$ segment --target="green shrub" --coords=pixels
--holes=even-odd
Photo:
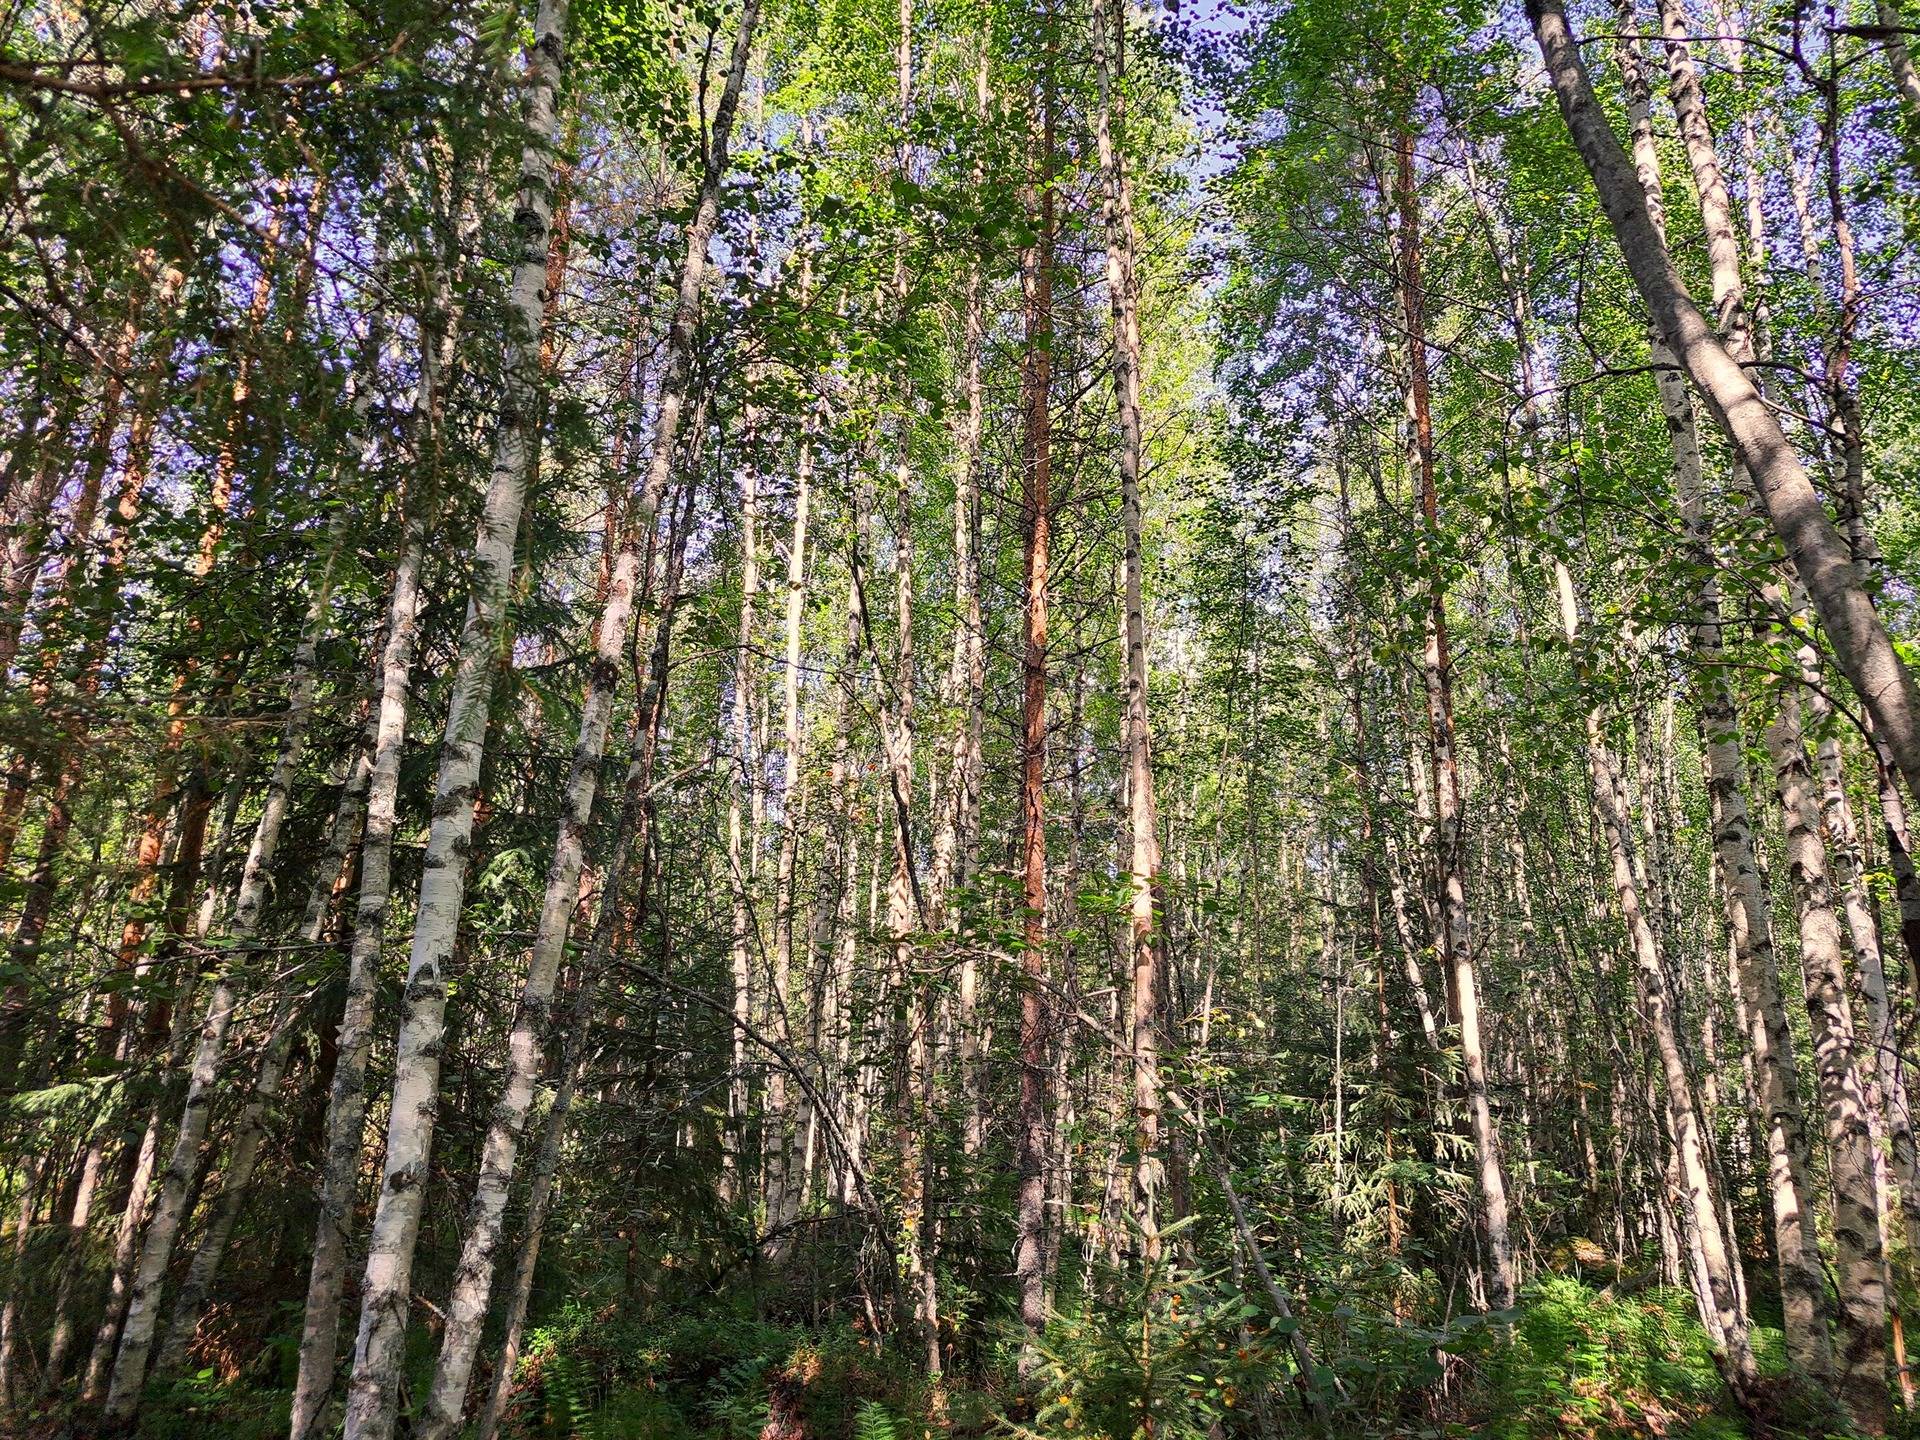
[[[1657,1289],[1629,1297],[1597,1292],[1572,1277],[1548,1276],[1529,1287],[1518,1310],[1510,1343],[1490,1349],[1483,1395],[1492,1412],[1489,1433],[1503,1437],[1687,1433],[1704,1438],[1715,1433],[1716,1412],[1730,1414],[1731,1404],[1707,1336],[1695,1314],[1691,1297],[1677,1290]]]
[[[144,1440],[202,1440],[209,1436],[219,1436],[221,1440],[274,1440],[287,1434],[292,1396],[282,1392],[265,1391],[239,1383],[224,1383],[209,1368],[176,1379],[151,1384],[142,1400],[137,1434]]]
[[[1148,1274],[1111,1299],[1064,1312],[1051,1321],[1038,1348],[1036,1387],[1041,1396],[1028,1431],[1055,1440],[1203,1440],[1247,1406],[1265,1401],[1291,1370],[1286,1338],[1293,1325],[1272,1316],[1219,1277],[1161,1271]]]

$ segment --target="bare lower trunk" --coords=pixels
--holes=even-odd
[[[108,1295],[78,1396],[82,1405],[96,1405],[104,1400],[113,1366],[139,1248],[139,1234],[149,1209],[153,1176],[158,1161],[161,1129],[161,1110],[157,1104],[149,1112],[138,1149],[111,1261]]]
[[[89,1227],[104,1168],[109,1112],[97,1121],[83,1153],[78,1183],[67,1222],[67,1232],[55,1291],[53,1317],[46,1361],[42,1371],[41,1392],[54,1393],[62,1381],[78,1330],[75,1314],[90,1241]]]
[[[670,541],[649,672],[636,714],[637,745],[627,771],[621,806],[592,942],[579,967],[575,997],[559,1067],[560,1083],[544,1124],[529,1194],[525,1237],[518,1253],[505,1307],[504,1334],[486,1406],[476,1428],[476,1440],[496,1440],[512,1389],[544,1228],[550,1207],[572,1104],[578,1086],[598,982],[621,929],[631,870],[637,865],[644,871],[650,832],[650,795],[664,709],[664,687],[688,523],[683,513]],[[689,503],[696,487],[687,486]]]
[[[1677,1008],[1659,942],[1642,900],[1643,880],[1634,852],[1630,818],[1623,807],[1616,764],[1606,744],[1599,711],[1588,712],[1586,738],[1594,807],[1605,839],[1620,916],[1627,929],[1636,964],[1636,984],[1665,1094],[1666,1125],[1672,1141],[1678,1204],[1676,1217],[1700,1275],[1695,1288],[1701,1299],[1702,1321],[1725,1352],[1727,1373],[1737,1389],[1748,1387],[1757,1376],[1748,1318],[1741,1303],[1735,1278],[1736,1259],[1713,1186],[1708,1140],[1680,1036]],[[1557,559],[1553,571],[1563,630],[1570,646],[1579,644],[1580,615],[1571,575]]]
[[[345,1003],[336,1039],[337,1056],[327,1104],[317,1222],[306,1298],[290,1432],[293,1440],[306,1440],[320,1422],[334,1379],[340,1299],[346,1275],[352,1202],[358,1176],[365,1116],[365,1076],[372,1029],[374,997],[391,896],[392,848],[412,670],[418,635],[421,572],[433,503],[428,493],[410,497],[401,553],[390,592],[379,670],[379,698],[373,716],[358,890],[348,959]]]
[[[807,552],[813,476],[813,437],[810,420],[803,425],[796,465],[794,507],[785,583],[782,743],[783,760],[779,851],[775,868],[773,990],[783,1011],[793,966],[798,905],[798,872],[802,819],[802,766],[804,751],[800,698],[802,646],[806,599]],[[769,1258],[781,1261],[789,1250],[785,1232],[799,1212],[801,1198],[811,1167],[803,1159],[800,1176],[785,1175],[778,1194],[770,1192],[766,1227],[773,1240]],[[809,1048],[818,1053],[819,1005],[809,1002]],[[822,917],[832,909],[822,896],[817,916]],[[736,1045],[744,1038],[736,1025]]]
[[[755,608],[759,584],[758,463],[753,454],[755,420],[749,415],[743,445],[749,452],[742,466],[740,518],[741,596],[734,659],[727,821],[727,855],[731,904],[730,954],[733,986],[732,1064],[728,1092],[728,1115],[723,1137],[721,1196],[730,1204],[742,1194],[741,1170],[750,1118],[750,1084],[745,1026],[752,1016],[752,962],[753,918],[750,856],[756,839],[747,833],[745,790],[757,787],[752,750],[751,711],[756,674],[754,647]]]
[[[1442,562],[1436,550],[1440,539],[1434,443],[1427,368],[1419,209],[1413,164],[1413,136],[1403,129],[1398,141],[1395,195],[1399,226],[1398,281],[1405,320],[1411,429],[1410,457],[1419,479],[1428,575],[1423,670],[1435,799],[1434,847],[1439,894],[1435,949],[1453,982],[1467,1104],[1475,1146],[1486,1248],[1485,1281],[1489,1308],[1502,1311],[1512,1306],[1516,1293],[1507,1183],[1493,1118],[1465,884],[1464,804],[1455,741],[1450,658]]]
[[[218,1011],[237,1004],[239,967],[259,929],[268,894],[272,866],[307,743],[318,680],[318,647],[328,627],[334,569],[344,537],[344,510],[332,522],[287,683],[287,712],[262,807],[241,876],[228,929],[237,960],[214,988],[174,1150],[144,1246],[106,1411],[111,1419],[123,1417],[137,1398],[159,1315],[159,1293],[184,1214],[181,1209],[198,1173],[200,1148],[211,1113],[211,1098],[196,1086],[212,1085],[222,1061],[227,1020]],[[275,1014],[255,1089],[237,1127],[220,1205],[188,1272],[159,1362],[162,1373],[183,1364],[201,1308],[217,1272],[264,1136],[265,1113],[278,1091],[292,1041],[290,996],[275,1001]],[[378,331],[370,341],[355,408],[355,432],[363,434],[381,342]],[[349,462],[357,470],[362,455]]]
[[[1837,1387],[1854,1423],[1869,1435],[1883,1432],[1887,1424],[1886,1341],[1887,1300],[1874,1151],[1865,1084],[1855,1057],[1855,1036],[1845,972],[1844,942],[1832,898],[1818,797],[1801,733],[1799,688],[1789,682],[1779,692],[1777,712],[1765,735],[1786,823],[1786,857],[1800,933],[1801,962],[1819,1092],[1826,1111],[1838,1288]]]
[[[178,1128],[131,1280],[119,1344],[105,1402],[105,1414],[110,1424],[122,1424],[131,1418],[145,1382],[147,1365],[160,1312],[161,1291],[173,1244],[186,1215],[198,1170],[199,1150],[210,1122],[218,1066],[240,993],[232,972],[226,972],[213,984],[195,1050]]]
[[[1102,102],[1095,130],[1105,189],[1106,269],[1114,347],[1114,383],[1120,443],[1119,459],[1123,553],[1123,625],[1126,689],[1123,740],[1125,754],[1130,901],[1132,1090],[1135,1134],[1134,1219],[1141,1228],[1146,1259],[1159,1259],[1158,1194],[1161,1185],[1158,1008],[1164,947],[1158,914],[1160,863],[1148,712],[1148,666],[1141,501],[1142,435],[1140,392],[1141,345],[1132,204],[1125,152],[1124,74],[1125,14],[1123,7],[1094,0],[1094,49]]]

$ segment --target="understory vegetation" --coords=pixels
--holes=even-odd
[[[848,1320],[771,1322],[720,1300],[684,1303],[659,1320],[569,1298],[528,1335],[505,1434],[540,1440],[753,1440],[772,1435],[837,1440],[906,1440],[933,1435],[1197,1440],[1222,1433],[1293,1433],[1295,1402],[1284,1334],[1233,1288],[1166,1276],[1150,1291],[1073,1304],[1051,1323],[1029,1401],[1010,1353],[956,1382],[933,1382],[906,1358]],[[1845,1419],[1787,1373],[1777,1328],[1758,1327],[1766,1397],[1759,1412],[1735,1402],[1686,1292],[1657,1286],[1618,1296],[1564,1276],[1528,1288],[1510,1334],[1471,1314],[1443,1327],[1372,1323],[1329,1298],[1310,1305],[1305,1324],[1327,1344],[1323,1383],[1338,1384],[1334,1434],[1355,1436],[1684,1437],[1707,1440],[1750,1434],[1756,1421],[1779,1436],[1846,1434]],[[151,1394],[141,1433],[159,1436],[284,1434],[291,1376],[260,1367],[224,1380],[210,1367]],[[297,1335],[268,1342],[287,1353]]]

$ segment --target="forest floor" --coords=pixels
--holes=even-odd
[[[999,1436],[1022,1440],[1284,1440],[1312,1434],[1284,1370],[1201,1362],[1174,1347],[1147,1360],[1102,1346],[1100,1335],[1139,1329],[1125,1314],[1065,1315],[1050,1328],[1038,1405],[1018,1400],[1010,1339],[1003,1352],[982,1356],[968,1380],[936,1383],[897,1349],[875,1343],[857,1324],[791,1325],[755,1318],[743,1296],[737,1306],[719,1298],[703,1314],[641,1315],[571,1304],[531,1335],[504,1440],[926,1440]],[[1378,1326],[1366,1326],[1373,1354],[1351,1347],[1335,1356],[1344,1394],[1335,1412],[1336,1437],[1406,1437],[1410,1440],[1654,1437],[1683,1440],[1844,1435],[1847,1431],[1805,1407],[1785,1365],[1777,1328],[1755,1332],[1765,1378],[1758,1404],[1744,1410],[1732,1400],[1686,1294],[1662,1288],[1600,1288],[1569,1277],[1548,1277],[1530,1287],[1510,1329],[1498,1337],[1472,1325],[1433,1347],[1432,1332],[1402,1326],[1406,1345],[1382,1345]],[[271,1343],[251,1364],[224,1375],[209,1368],[150,1397],[138,1434],[159,1440],[265,1440],[285,1434],[288,1403]],[[71,1416],[48,1412],[18,1432],[19,1440],[76,1435]],[[1340,1319],[1322,1331],[1331,1348]]]

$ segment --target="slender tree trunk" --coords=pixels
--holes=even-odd
[[[1768,1193],[1789,1355],[1818,1385],[1832,1382],[1832,1345],[1816,1230],[1816,1205],[1794,1043],[1781,994],[1769,901],[1760,869],[1745,786],[1740,722],[1722,656],[1721,603],[1713,566],[1714,549],[1693,406],[1671,352],[1655,327],[1650,334],[1658,394],[1670,437],[1675,491],[1688,538],[1700,562],[1690,637],[1697,673],[1707,790],[1715,858],[1765,1136]],[[1656,234],[1665,234],[1662,178],[1650,115],[1649,87],[1637,38],[1620,42],[1634,164]],[[1623,30],[1630,32],[1635,22],[1630,0],[1621,9]]]
[[[269,1130],[272,1112],[296,1036],[297,994],[289,990],[276,1004],[254,1084],[236,1124],[218,1200],[174,1302],[165,1339],[154,1366],[159,1374],[168,1374],[183,1368],[203,1310],[217,1280],[225,1249],[236,1225]],[[372,714],[351,754],[328,832],[323,859],[314,872],[299,933],[303,946],[317,947],[324,942],[336,896],[351,879],[354,849],[363,836],[375,736]]]
[[[751,702],[755,679],[754,626],[759,577],[759,465],[754,455],[756,420],[750,412],[743,444],[747,453],[741,468],[740,539],[741,557],[741,597],[734,659],[731,743],[733,753],[728,791],[727,836],[731,915],[730,949],[733,989],[732,1063],[728,1096],[728,1120],[723,1136],[721,1195],[730,1204],[742,1194],[741,1177],[751,1105],[746,1029],[752,1015],[752,943],[754,936],[750,855],[757,843],[757,833],[750,837],[742,803],[744,790],[759,786],[752,747]]]
[[[67,1222],[67,1231],[55,1290],[53,1314],[46,1361],[41,1374],[41,1393],[53,1394],[61,1384],[78,1330],[75,1311],[90,1240],[89,1228],[103,1170],[110,1123],[115,1116],[111,1108],[97,1119],[84,1151],[78,1180]]]
[[[631,868],[640,866],[643,895],[651,828],[651,788],[664,716],[667,669],[686,541],[691,529],[691,507],[699,486],[690,477],[683,487],[684,508],[672,523],[647,678],[636,708],[634,754],[627,771],[620,812],[592,940],[580,967],[560,1065],[560,1083],[545,1121],[530,1188],[526,1228],[507,1296],[503,1339],[485,1409],[476,1427],[476,1440],[496,1440],[512,1390],[545,1222],[548,1216],[573,1099],[577,1091],[600,976],[620,934]]]
[[[1701,1271],[1702,1320],[1725,1348],[1727,1375],[1737,1389],[1746,1390],[1757,1377],[1749,1326],[1734,1277],[1735,1258],[1713,1185],[1707,1136],[1679,1033],[1679,1015],[1659,941],[1642,900],[1643,886],[1633,847],[1630,819],[1622,803],[1617,766],[1606,743],[1599,711],[1588,711],[1586,737],[1595,808],[1605,839],[1619,912],[1626,927],[1636,963],[1636,982],[1665,1092],[1668,1129],[1673,1143],[1678,1199],[1677,1220]],[[1572,578],[1564,563],[1555,558],[1552,569],[1563,629],[1570,647],[1579,644],[1580,614]]]
[[[1845,540],[1828,517],[1803,465],[1751,379],[1695,304],[1651,218],[1632,165],[1606,121],[1566,21],[1562,0],[1528,0],[1528,13],[1563,114],[1611,224],[1632,277],[1655,322],[1707,404],[1736,457],[1752,478],[1767,516],[1802,579],[1841,668],[1864,703],[1910,791],[1920,796],[1920,691],[1895,649],[1852,562]]]
[[[1800,725],[1798,688],[1789,682],[1779,692],[1776,714],[1765,734],[1787,827],[1786,856],[1800,931],[1801,960],[1819,1091],[1826,1110],[1839,1302],[1836,1384],[1853,1422],[1869,1435],[1883,1432],[1887,1424],[1886,1349],[1887,1300],[1873,1146],[1865,1088],[1854,1056],[1854,1029],[1846,982],[1843,938],[1832,900],[1817,789],[1810,771]]]
[[[894,477],[895,654],[884,737],[894,801],[893,854],[887,889],[887,926],[894,993],[894,1146],[900,1171],[900,1245],[906,1281],[929,1377],[937,1382],[942,1370],[930,1207],[931,1151],[925,1133],[933,1121],[931,1102],[931,1005],[926,979],[918,972],[915,931],[931,927],[914,861],[913,797],[916,682],[913,619],[914,558],[913,474],[909,458],[910,412],[903,411],[896,421]],[[914,0],[898,0],[895,38],[896,124],[894,172],[901,181],[911,183],[914,62]],[[906,234],[895,236],[891,305],[903,317],[907,307]],[[911,375],[901,374],[902,391],[910,390]]]
[[[938,919],[958,932],[962,923],[952,904],[952,890],[970,883],[978,838],[986,678],[985,629],[981,601],[980,487],[985,416],[982,372],[985,292],[980,254],[969,255],[962,325],[962,429],[954,509],[955,638],[947,685],[949,701],[961,705],[947,768],[946,808],[935,838],[931,904]],[[980,1087],[979,965],[975,947],[965,946],[961,957],[955,1002],[960,1086],[968,1106],[961,1146],[965,1157],[977,1156],[984,1139],[984,1105]],[[974,95],[976,116],[986,116],[989,97],[991,37],[983,32],[977,52]],[[976,160],[971,179],[977,191],[983,183],[983,169]]]
[[[1120,442],[1119,457],[1123,558],[1123,624],[1126,688],[1123,739],[1125,753],[1130,896],[1132,1093],[1135,1124],[1134,1210],[1149,1263],[1159,1259],[1157,1204],[1161,1182],[1157,1012],[1164,947],[1159,916],[1160,863],[1148,712],[1148,654],[1144,599],[1144,558],[1141,504],[1142,432],[1140,394],[1141,342],[1131,189],[1125,166],[1125,14],[1121,6],[1093,0],[1094,53],[1102,99],[1095,130],[1105,190],[1106,268],[1114,346],[1113,378]]]
[[[805,738],[801,726],[800,694],[803,627],[806,605],[807,552],[814,463],[814,439],[811,416],[803,423],[796,463],[793,520],[789,539],[785,585],[782,739],[783,759],[779,850],[775,869],[773,987],[776,996],[786,995],[794,959],[798,901],[798,871],[802,821],[802,768]],[[770,1193],[766,1228],[773,1237],[769,1258],[780,1263],[790,1251],[785,1230],[798,1215],[800,1198],[811,1166],[803,1166],[799,1182],[788,1176],[778,1195]],[[813,1050],[818,1048],[818,1004],[809,1004],[809,1033]],[[831,908],[822,900],[818,912],[823,915]],[[736,1044],[745,1038],[735,1026]],[[803,274],[802,293],[808,288]]]
[[[1038,134],[1029,136],[1035,180],[1027,196],[1037,238],[1021,255],[1024,322],[1022,498],[1025,524],[1024,583],[1025,597],[1021,795],[1024,923],[1021,965],[1019,1057],[1020,1077],[1016,1141],[1018,1182],[1015,1266],[1020,1295],[1020,1317],[1029,1340],[1022,1352],[1022,1372],[1032,1371],[1033,1341],[1046,1322],[1045,1235],[1046,1160],[1052,1081],[1048,1054],[1052,1033],[1049,979],[1046,808],[1048,615],[1051,524],[1051,414],[1055,198],[1051,181],[1055,134],[1053,56],[1050,34],[1036,95]]]
[[[292,1414],[291,1440],[306,1440],[318,1423],[333,1382],[341,1290],[345,1280],[352,1202],[358,1175],[365,1115],[365,1073],[370,1045],[377,972],[391,897],[392,847],[412,669],[418,636],[421,573],[434,504],[430,479],[405,502],[401,553],[390,590],[379,668],[379,699],[374,711],[359,866],[360,878],[347,966],[345,1003],[335,1042],[336,1057],[326,1113],[317,1224],[306,1299]]]
[[[1443,967],[1452,978],[1459,1028],[1466,1095],[1475,1146],[1485,1231],[1487,1299],[1492,1310],[1510,1309],[1516,1293],[1507,1185],[1493,1120],[1465,886],[1464,806],[1455,743],[1451,671],[1440,541],[1435,455],[1427,369],[1419,210],[1413,166],[1413,135],[1403,128],[1398,140],[1395,194],[1399,228],[1399,285],[1405,321],[1412,439],[1411,454],[1420,484],[1428,580],[1423,665],[1436,806],[1435,843],[1440,885],[1440,912],[1435,932]]]
[[[895,585],[896,652],[894,676],[893,722],[888,728],[887,755],[896,802],[892,866],[888,881],[886,922],[893,970],[895,1044],[895,1147],[901,1174],[901,1237],[906,1274],[930,1377],[940,1377],[936,1278],[932,1266],[932,1243],[928,1220],[928,1149],[923,1135],[933,1116],[921,1103],[924,1079],[929,1074],[931,1011],[925,982],[918,973],[914,936],[920,925],[918,882],[914,872],[912,824],[908,801],[913,787],[914,661],[912,618],[913,554],[911,473],[903,460],[896,467]],[[903,0],[903,21],[911,13]]]
[[[439,1357],[425,1409],[414,1430],[424,1440],[443,1440],[459,1427],[486,1314],[508,1195],[536,1082],[546,1055],[552,999],[579,895],[586,841],[621,665],[631,627],[641,558],[640,535],[650,535],[671,477],[681,413],[693,386],[693,353],[709,244],[719,219],[720,188],[728,162],[728,145],[758,19],[758,0],[745,1],[713,127],[698,204],[690,224],[668,344],[650,464],[635,509],[634,528],[615,564],[597,628],[587,690],[569,768],[565,802],[517,1012],[508,1041],[508,1070],[491,1115],[463,1246],[446,1309]]]
[[[149,1106],[140,1144],[134,1152],[134,1163],[111,1262],[107,1301],[97,1328],[78,1399],[84,1407],[103,1404],[114,1367],[140,1249],[140,1238],[153,1198],[152,1183],[159,1159],[165,1098],[160,1097]],[[170,1069],[183,1057],[186,1028],[183,1014],[176,1008],[168,1018],[172,1033],[167,1037],[164,1055]],[[134,1043],[131,1034],[121,1036],[121,1058],[130,1052]],[[156,1004],[149,1012],[149,1023],[159,1020],[163,1006]]]
[[[273,862],[307,743],[318,679],[317,648],[327,629],[335,565],[344,537],[345,511],[338,511],[332,524],[287,682],[287,711],[274,764],[237,891],[228,933],[236,954],[213,989],[175,1143],[158,1202],[144,1242],[106,1408],[109,1419],[124,1419],[136,1404],[159,1317],[160,1291],[199,1168],[199,1153],[211,1115],[211,1087],[218,1072],[248,948],[260,929]],[[222,1200],[177,1301],[172,1330],[161,1356],[162,1372],[182,1365],[262,1143],[266,1110],[277,1093],[290,1048],[292,1016],[284,1000],[277,1000],[256,1088],[236,1132]],[[382,340],[378,332],[371,338],[355,404],[355,433],[363,437]],[[364,441],[348,466],[357,471],[364,457]]]
[[[456,193],[451,208],[457,233],[436,240],[427,293],[419,322],[419,381],[409,422],[414,476],[400,502],[401,544],[389,590],[381,648],[377,658],[358,884],[348,950],[344,1004],[334,1043],[335,1057],[324,1120],[318,1208],[290,1423],[290,1440],[309,1440],[320,1425],[334,1384],[341,1299],[348,1268],[352,1209],[359,1176],[366,1107],[365,1078],[371,1045],[375,995],[392,895],[392,850],[398,810],[398,791],[423,601],[422,581],[428,544],[438,517],[445,412],[462,317],[454,302],[457,274],[479,226],[479,213]]]
[[[1820,826],[1820,806],[1809,769],[1800,719],[1802,697],[1789,685],[1765,734],[1787,823],[1787,850],[1800,927],[1802,965],[1815,1042],[1816,1064],[1828,1115],[1836,1245],[1841,1272],[1839,1389],[1857,1424],[1874,1434],[1885,1426],[1884,1345],[1886,1318],[1879,1196],[1869,1114],[1853,1055],[1853,1022],[1846,998],[1843,951]],[[1715,148],[1704,95],[1691,54],[1690,23],[1680,0],[1659,0],[1666,43],[1670,92],[1700,199],[1709,252],[1716,316],[1732,360],[1744,365],[1759,356],[1762,341],[1749,314],[1729,199]],[[1836,842],[1850,829],[1850,816],[1836,814]],[[1790,575],[1789,603],[1799,611],[1799,583]],[[1812,672],[1819,658],[1804,646],[1801,663]],[[1842,562],[1854,573],[1850,546]],[[1870,1218],[1863,1227],[1858,1217],[1863,1207]],[[1764,234],[1755,232],[1756,254]]]
[[[188,1079],[179,1124],[131,1280],[126,1311],[103,1410],[109,1424],[125,1424],[138,1406],[160,1314],[161,1292],[175,1242],[198,1190],[200,1149],[211,1120],[213,1093],[229,1027],[240,997],[238,964],[230,961],[212,987]],[[290,677],[288,710],[275,766],[237,896],[230,936],[242,956],[257,931],[267,892],[268,875],[306,740],[316,684],[315,651],[332,567],[329,562]],[[201,583],[213,572],[230,508],[239,445],[251,399],[251,354],[267,316],[280,213],[276,208],[247,317],[248,343],[241,346],[227,424],[212,478],[210,519],[203,529],[192,574]],[[170,931],[181,933],[213,795],[202,780],[189,785],[177,819],[179,853],[174,897],[168,906]],[[185,733],[187,696],[193,668],[192,657],[176,678],[160,773],[169,776]],[[149,806],[139,854],[136,890],[157,880],[158,838],[165,816],[164,785]],[[136,916],[122,934],[122,954],[142,942],[144,922]]]
[[[516,259],[507,307],[506,390],[494,438],[492,470],[475,545],[473,590],[459,646],[406,984],[384,1166],[369,1248],[345,1428],[351,1440],[386,1440],[392,1431],[411,1291],[411,1275],[438,1096],[446,994],[444,971],[457,934],[492,688],[505,636],[507,599],[540,408],[539,343],[553,212],[557,93],[562,69],[567,0],[543,0],[536,15],[527,86],[527,129],[515,215]]]

